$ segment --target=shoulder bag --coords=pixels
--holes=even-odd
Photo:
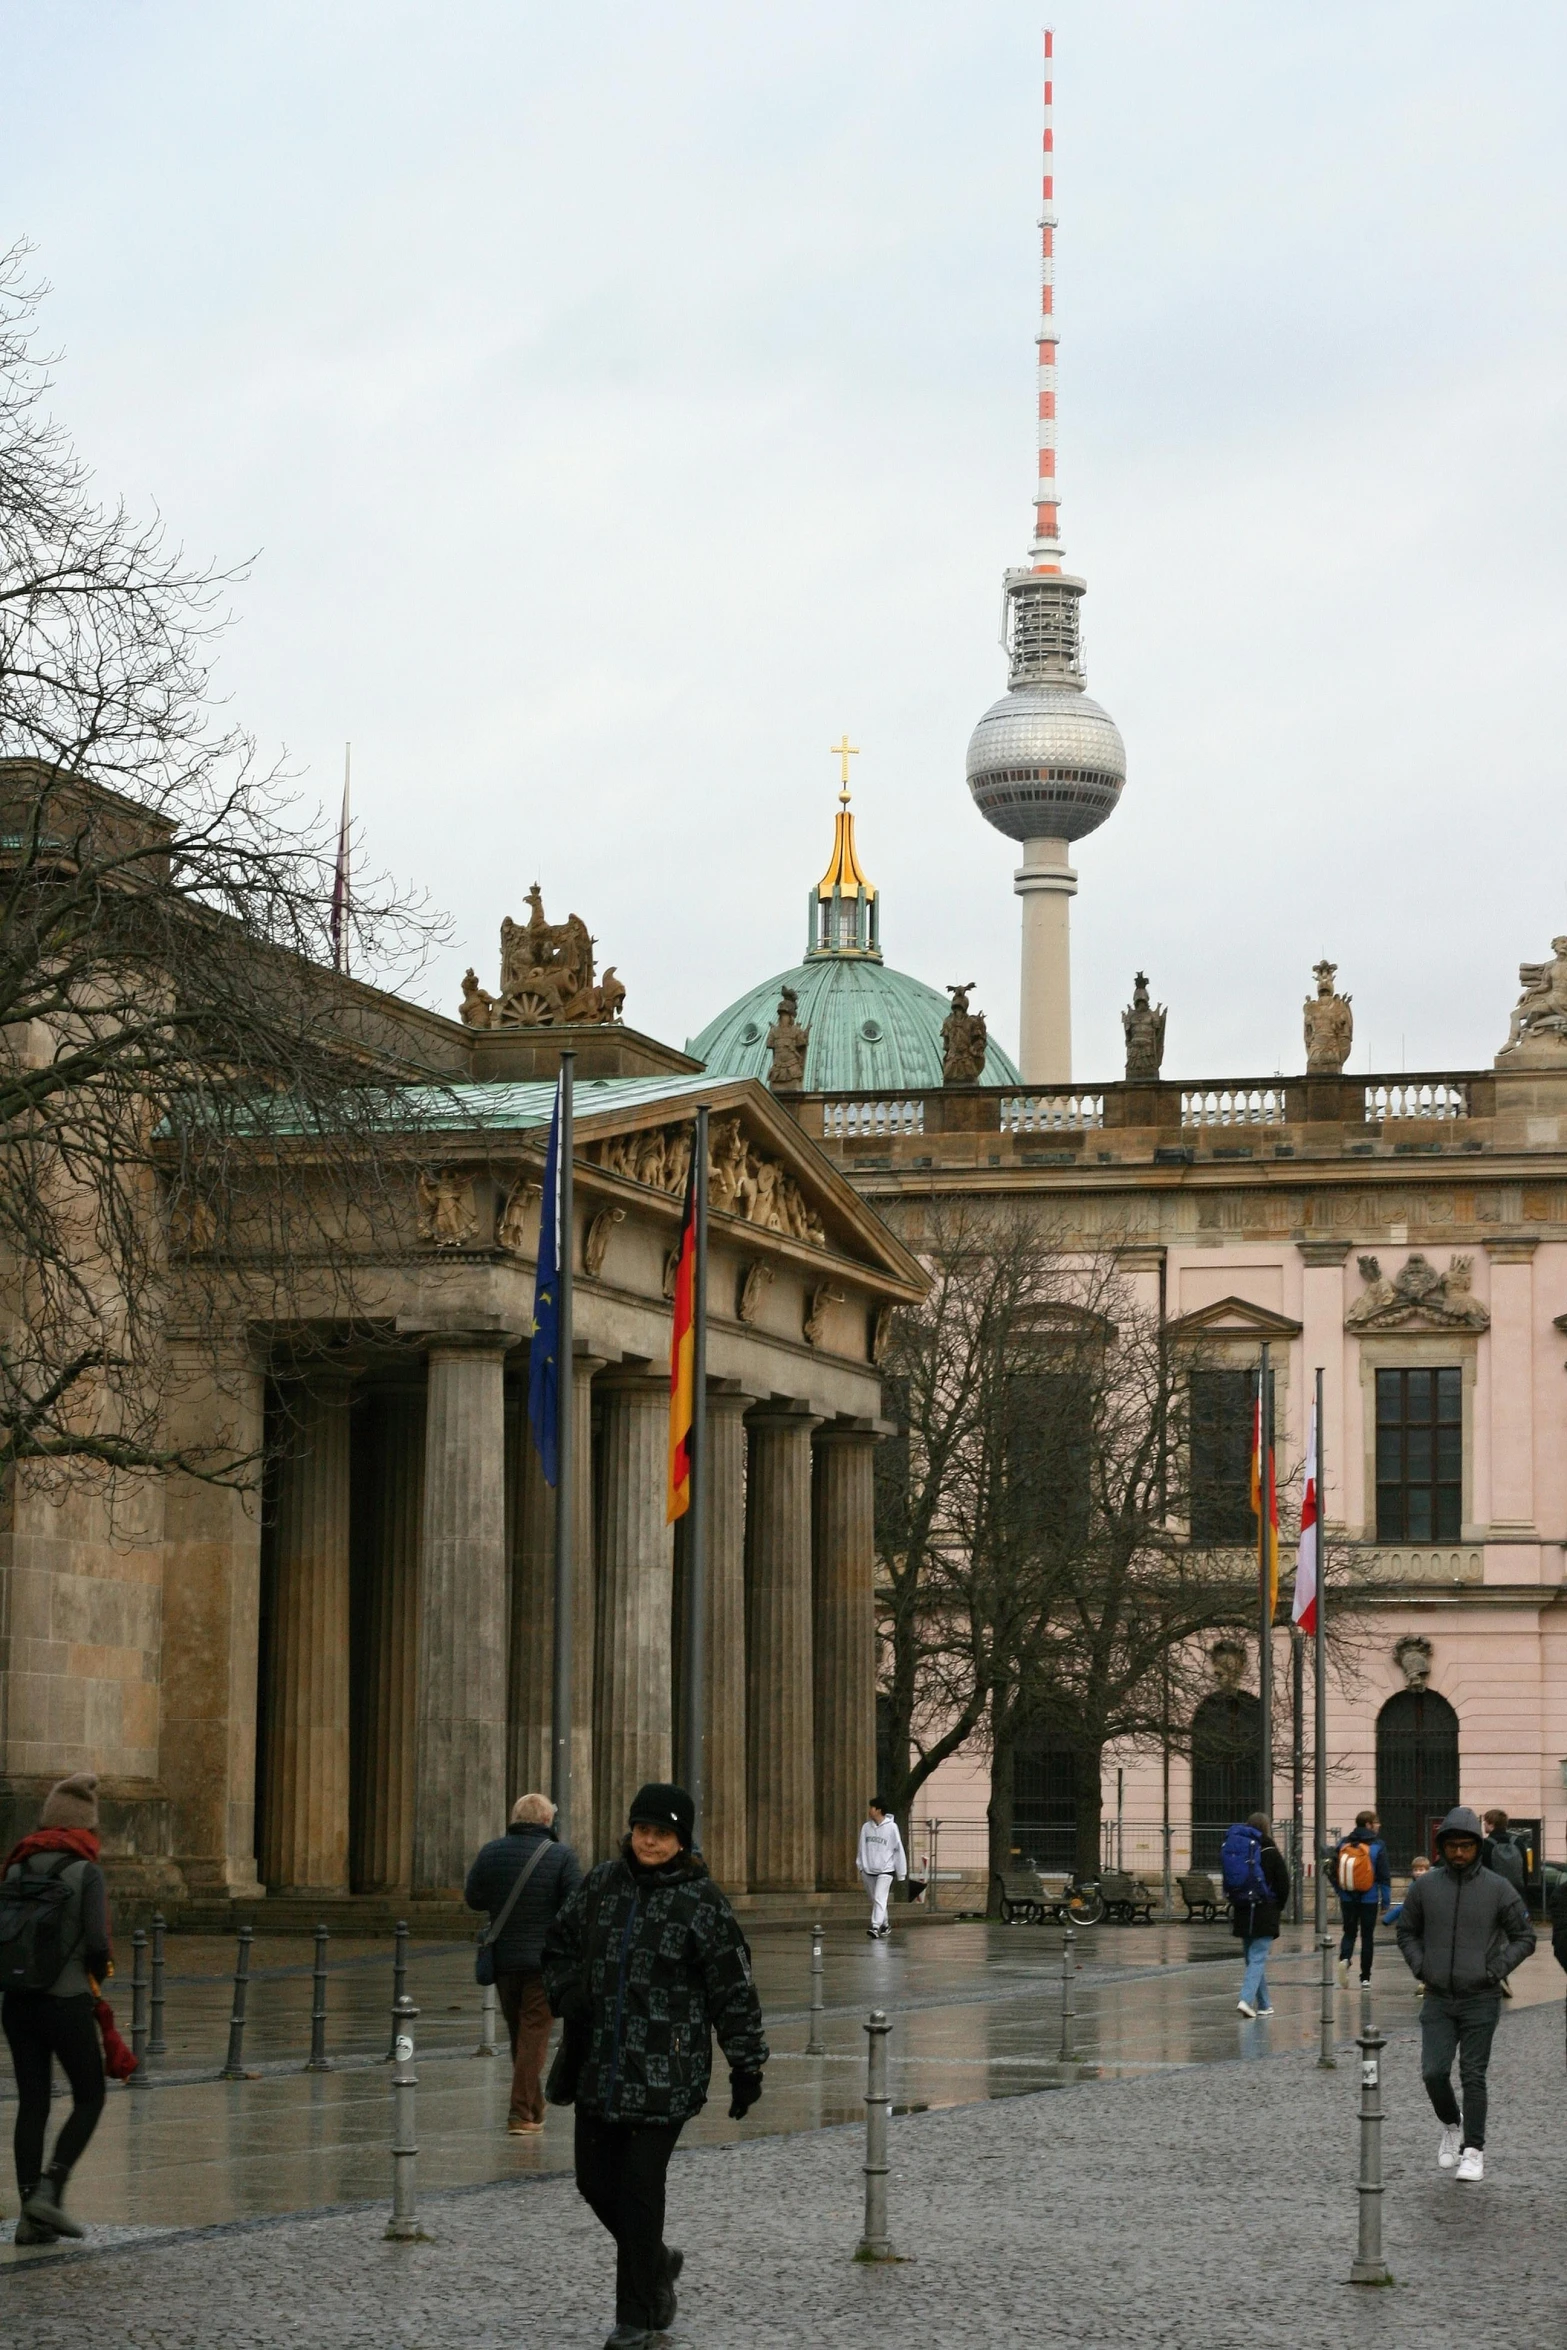
[[[496,1979],[495,1947],[517,1901],[550,1846],[550,1837],[541,1836],[538,1846],[519,1873],[502,1907],[478,1939],[475,1958],[475,1978],[477,1983],[486,1987],[493,1985]]]

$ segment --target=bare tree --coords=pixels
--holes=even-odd
[[[249,1475],[242,1459],[184,1453],[165,1438],[166,1321],[176,1289],[184,1321],[209,1328],[262,1302],[276,1319],[353,1303],[350,1234],[378,1192],[401,1113],[396,1079],[425,1074],[387,999],[327,968],[336,830],[220,711],[211,680],[228,577],[188,561],[153,519],[99,501],[64,432],[45,410],[49,376],[32,343],[38,296],[20,247],[0,261],[0,1466],[56,1478],[178,1465],[211,1475]],[[358,880],[346,915],[359,972],[407,971],[436,930],[424,905],[384,881]]]

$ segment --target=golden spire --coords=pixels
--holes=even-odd
[[[833,755],[842,759],[842,778],[832,857],[815,893],[819,900],[830,900],[836,891],[845,896],[859,896],[867,902],[875,898],[876,892],[859,865],[856,853],[848,776],[848,759],[858,753],[858,747],[849,745],[846,729],[840,743],[830,747]]]

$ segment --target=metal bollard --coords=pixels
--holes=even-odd
[[[150,2035],[147,2045],[147,2054],[160,2056],[166,2053],[165,2024],[165,1945],[166,1921],[161,1912],[154,1912],[152,1924],[151,1959]]]
[[[492,2058],[497,2055],[497,2031],[498,1993],[494,1982],[482,1987],[480,2040],[474,2052],[475,2056]]]
[[[890,2099],[887,2040],[891,2027],[885,2012],[873,2009],[864,2028],[868,2036],[868,2083],[865,2097],[866,2113],[865,2202],[863,2232],[854,2256],[857,2261],[872,2262],[896,2260],[888,2232],[887,2193]]]
[[[1325,1931],[1319,1939],[1320,1965],[1320,2015],[1318,2069],[1335,2069],[1337,2061],[1335,2052],[1336,2008],[1334,1973],[1334,1938],[1331,1931]]]
[[[311,2026],[311,2052],[305,2068],[307,2072],[323,2072],[332,2069],[325,2045],[327,2014],[327,1954],[329,1930],[322,1921],[314,1930],[315,1955],[313,1973],[313,2000]]]
[[[130,2077],[130,2086],[146,2088],[146,2060],[148,2036],[147,2011],[148,1980],[147,1975],[147,1936],[145,1930],[139,1927],[132,1934],[133,1963],[132,1968],[132,2023],[131,2046],[137,2065]]]
[[[825,2055],[825,2043],[823,2035],[824,2007],[824,1968],[822,1927],[813,1923],[810,1965],[810,2010],[809,2033],[805,2053],[809,2055]]]
[[[409,1929],[406,1921],[398,1920],[395,1927],[393,2001],[393,2024],[385,2061],[390,2064],[396,2060],[397,2027],[396,2018],[399,2006],[408,1996],[407,1982]]]
[[[243,2063],[243,2045],[253,1929],[247,1924],[239,1929],[227,2060],[219,2078],[238,2079],[246,2078]]]
[[[393,2201],[385,2237],[392,2240],[413,2241],[422,2239],[415,2208],[417,2143],[415,2139],[417,2075],[415,2071],[414,2025],[420,2012],[404,1994],[395,2003],[393,2013],[393,2044],[394,2070],[391,2083],[393,2098]]]
[[[1386,2042],[1370,2017],[1368,2000],[1358,2040],[1361,2056],[1359,2215],[1358,2249],[1351,2271],[1351,2283],[1383,2287],[1393,2281],[1382,2257],[1382,2120],[1380,2054]]]
[[[1064,1932],[1062,1952],[1061,2035],[1058,2061],[1064,2067],[1076,2063],[1075,2034],[1075,1931],[1068,1923]]]

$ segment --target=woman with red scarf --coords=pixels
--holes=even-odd
[[[84,2235],[84,2229],[62,2207],[66,2181],[94,2132],[105,2098],[104,2057],[97,2016],[98,1990],[111,1969],[107,1892],[100,1866],[96,1775],[81,1772],[56,1783],[46,1799],[38,1829],[22,1838],[9,1855],[0,1876],[7,1884],[26,1875],[57,1875],[68,1891],[61,1944],[68,1956],[48,1988],[6,1989],[0,2005],[0,2023],[11,2050],[19,2099],[14,2138],[16,2173],[23,2211],[15,2241],[26,2244]],[[44,2152],[53,2059],[58,2058],[72,2092],[72,2110],[60,2130],[46,2170]]]

